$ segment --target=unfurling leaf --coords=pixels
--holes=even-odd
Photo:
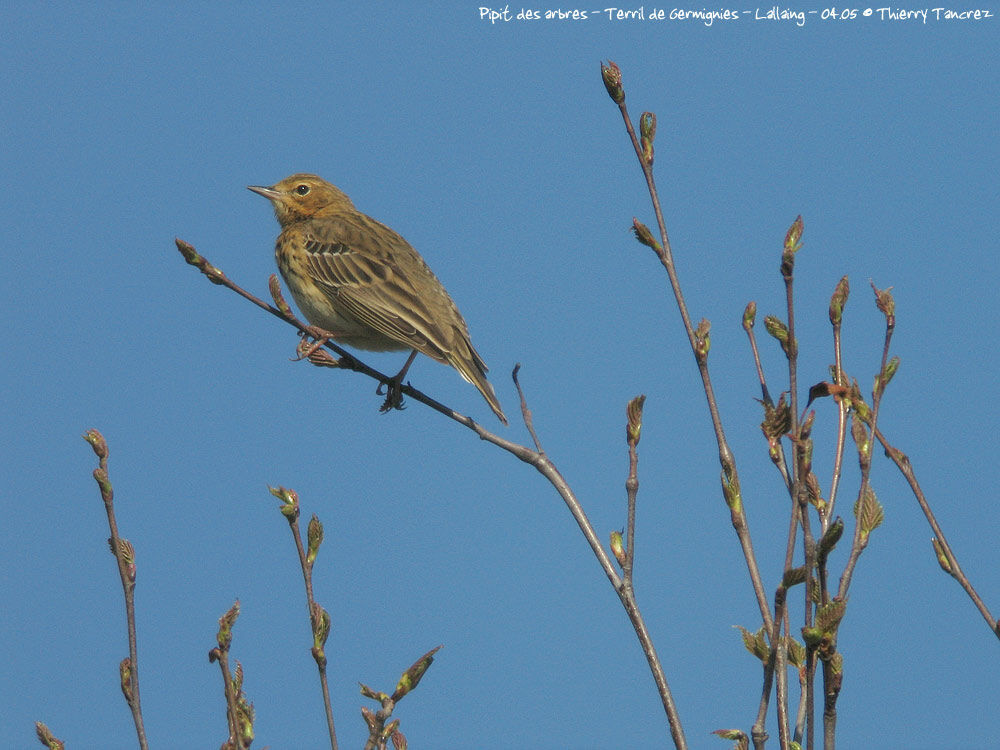
[[[856,502],[854,508],[854,513],[857,518],[861,533],[861,545],[867,545],[869,534],[884,521],[884,509],[877,499],[875,493],[870,486],[866,484],[864,491]]]
[[[220,649],[227,652],[232,640],[232,629],[240,613],[240,603],[238,599],[234,604],[219,620],[219,630],[217,634],[217,642]]]
[[[887,317],[887,323],[891,328],[894,324],[895,312],[895,304],[891,291],[893,287],[889,287],[883,290],[878,289],[870,280],[871,286],[875,294],[877,308]]]
[[[782,393],[779,397],[778,403],[773,406],[765,402],[761,402],[764,407],[765,413],[764,421],[760,425],[762,431],[769,442],[779,439],[791,430],[792,417],[790,407],[786,400],[786,394]]]
[[[299,511],[299,498],[295,491],[280,486],[276,488],[268,486],[270,493],[281,501],[280,512],[291,522],[297,519]]]
[[[798,566],[800,567],[790,568],[783,574],[782,585],[786,589],[805,582],[806,578],[806,570],[805,566]]]
[[[741,631],[743,643],[747,651],[766,664],[770,651],[763,625],[755,632],[751,632],[740,625],[735,626]]]
[[[734,750],[746,750],[749,746],[749,737],[743,732],[736,729],[721,729],[711,732],[723,739],[735,741]]]
[[[663,248],[657,240],[656,240],[651,231],[647,226],[634,217],[633,220],[632,230],[636,238],[640,243],[649,247],[658,252]]]
[[[827,636],[833,635],[836,631],[846,611],[846,600],[838,598],[833,598],[829,603],[818,608],[815,621],[815,627],[823,632]]]
[[[786,640],[786,652],[789,663],[796,667],[801,667],[805,665],[805,649],[803,645],[797,642],[794,638],[788,637]]]

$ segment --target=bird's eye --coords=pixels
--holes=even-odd
[[[298,195],[303,196],[310,192],[310,187],[306,184],[299,184],[295,189],[295,191]]]

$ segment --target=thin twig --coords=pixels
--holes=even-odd
[[[330,615],[315,600],[313,595],[312,574],[313,565],[323,539],[323,526],[314,514],[310,520],[307,528],[308,540],[308,552],[303,544],[299,525],[300,509],[298,494],[293,490],[280,487],[270,489],[271,493],[281,501],[280,511],[285,517],[289,525],[297,551],[306,591],[307,611],[313,636],[312,654],[317,665],[328,728],[331,750],[337,750],[338,746],[336,735],[327,674],[327,658],[325,652],[325,645],[330,629]]]
[[[127,541],[119,536],[113,502],[113,490],[108,471],[108,458],[109,452],[106,440],[97,429],[90,429],[83,436],[92,447],[99,460],[99,467],[92,473],[99,487],[106,511],[110,530],[109,546],[115,557],[124,593],[129,647],[129,658],[120,665],[122,691],[132,715],[141,750],[149,750],[145,732],[140,702],[134,593],[136,582],[136,569],[133,546]]]
[[[631,581],[618,575],[577,498],[556,467],[542,451],[531,451],[523,446],[501,444],[506,442],[494,435],[487,433],[480,436],[512,453],[523,461],[535,467],[557,490],[570,510],[620,599],[634,629],[651,671],[667,717],[673,741],[677,750],[686,750],[687,746],[680,720],[679,712],[674,701],[659,658],[636,601]],[[515,368],[513,375],[522,401],[522,414],[531,416],[517,376],[519,371]],[[634,534],[629,542],[630,550],[634,543]],[[475,425],[475,430],[485,432],[479,425]]]
[[[242,691],[243,674],[242,667],[238,662],[235,677],[231,672],[228,659],[232,640],[232,630],[240,611],[240,604],[238,600],[219,620],[219,629],[217,633],[217,646],[209,651],[209,662],[218,662],[223,680],[227,709],[228,738],[222,746],[222,750],[246,750],[253,741],[253,707],[246,699]]]
[[[516,363],[511,375],[519,396],[521,413],[525,425],[533,441],[536,451],[542,455],[544,452],[533,426],[533,417],[528,405],[519,381],[520,363]]]
[[[754,363],[762,393],[762,403],[765,408],[765,414],[775,406],[767,385],[766,378],[760,356],[759,349],[754,331],[754,327],[756,316],[756,303],[750,302],[747,306],[743,316],[743,327],[748,337]],[[768,437],[769,457],[780,473],[787,490],[791,493],[792,482],[780,437]]]
[[[768,635],[771,646],[769,656],[764,666],[764,679],[757,715],[751,731],[751,737],[757,750],[763,750],[768,736],[766,729],[766,716],[769,704],[772,685],[774,685],[780,748],[785,750],[789,747],[788,724],[786,653],[787,649],[781,637],[782,630],[787,624],[787,589],[783,581],[775,593],[774,618],[772,628]],[[783,579],[792,570],[798,525],[799,507],[794,497],[792,478],[788,470],[782,443],[784,425],[780,426],[785,409],[783,397],[776,407],[768,389],[754,330],[756,315],[756,303],[751,302],[746,306],[743,316],[743,328],[747,334],[762,394],[762,403],[765,408],[765,419],[762,430],[768,442],[769,457],[781,475],[787,491],[792,499],[785,560],[783,568]]]
[[[842,471],[846,438],[848,411],[844,398],[839,395],[834,399],[838,410],[837,433],[833,468],[830,488],[825,507],[820,515],[821,525],[821,538],[826,535],[835,516],[834,512]],[[848,277],[844,276],[839,282],[831,298],[829,314],[833,330],[834,365],[833,372],[834,385],[840,389],[846,386],[842,365],[842,325],[843,311],[849,295]],[[817,573],[820,586],[820,604],[824,605],[830,602],[827,561],[827,556],[823,554],[818,561]]]
[[[812,453],[806,442],[811,440],[807,434],[809,422],[799,416],[797,377],[798,352],[795,319],[794,292],[794,268],[796,254],[801,246],[799,241],[803,228],[800,215],[788,230],[785,239],[780,268],[785,287],[786,296],[787,338],[783,345],[788,365],[790,414],[792,419],[791,433],[794,437],[792,473],[792,494],[797,513],[793,510],[792,517],[797,517],[803,531],[803,545],[805,578],[804,593],[804,627],[811,627],[813,613],[812,590],[815,562],[815,546],[808,511],[806,482],[811,470],[808,456]],[[806,681],[807,749],[814,750],[814,670],[816,661],[807,650]],[[786,555],[786,574],[789,569]]]
[[[379,710],[373,712],[369,707],[362,707],[361,712],[369,730],[369,736],[364,746],[365,750],[385,750],[390,740],[395,748],[406,747],[406,740],[398,728],[400,723],[398,719],[386,723],[398,703],[410,692],[415,689],[434,660],[434,654],[443,647],[439,645],[423,655],[403,673],[391,695],[373,689],[362,683],[360,686],[362,695],[379,703]]]
[[[756,750],[763,750],[768,736],[766,729],[766,716],[769,704],[772,685],[776,683],[776,692],[775,696],[780,747],[784,750],[788,747],[787,679],[786,664],[787,658],[785,640],[781,637],[782,627],[786,621],[787,607],[787,589],[783,581],[776,590],[775,595],[773,630],[768,634],[770,649],[768,659],[764,665],[764,677],[758,711],[751,733]]]
[[[608,90],[618,107],[644,176],[656,218],[661,243],[650,245],[666,271],[682,321],[700,373],[716,438],[723,475],[723,482],[729,489],[733,502],[727,497],[733,525],[742,549],[762,619],[769,633],[773,627],[769,603],[754,551],[745,512],[739,492],[739,478],[734,458],[723,428],[707,364],[707,347],[700,343],[688,312],[674,263],[672,253],[652,170],[652,138],[648,139],[650,151],[647,156],[636,134],[626,106],[620,72],[614,62],[601,68]],[[617,92],[611,93],[613,85]]]
[[[867,437],[868,444],[863,450],[859,445],[859,452],[861,456],[861,484],[858,497],[859,516],[857,520],[852,548],[838,587],[838,596],[842,599],[846,599],[854,568],[864,548],[860,514],[861,505],[870,487],[871,453],[871,438]],[[894,309],[885,308],[886,326],[879,375],[875,382],[880,383],[886,369],[888,355],[895,325]],[[884,391],[884,387],[877,385],[874,390],[869,427],[873,435],[877,427],[877,420]],[[879,290],[875,289],[878,307],[884,308],[886,304]],[[891,302],[891,295],[886,291],[888,298]]]
[[[220,651],[217,659],[224,684],[224,691],[227,707],[227,720],[229,732],[228,745],[233,748],[239,747],[239,735],[237,724],[236,694],[232,682],[232,678],[228,660],[228,652]]]
[[[987,623],[994,635],[1000,638],[1000,626],[963,571],[947,540],[943,531],[918,482],[912,465],[907,455],[891,445],[881,431],[876,428],[874,434],[884,448],[886,454],[895,464],[906,479],[940,546],[946,557],[950,573],[963,588]]]
[[[829,315],[833,330],[834,364],[834,385],[841,387],[847,386],[842,365],[842,324],[843,314],[850,292],[848,277],[846,275],[841,278],[831,298]],[[843,398],[838,397],[836,401],[838,408],[838,429],[834,463],[826,511],[823,517],[822,533],[826,533],[830,523],[835,516],[834,511],[841,477],[846,439],[847,420],[848,408]]]
[[[631,588],[633,584],[633,577],[635,546],[636,501],[639,487],[638,472],[638,452],[637,447],[641,436],[643,408],[646,396],[642,395],[630,401],[627,410],[628,419],[626,433],[629,458],[629,470],[625,484],[627,500],[627,514],[625,558],[622,565],[625,586]]]

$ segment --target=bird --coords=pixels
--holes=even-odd
[[[418,252],[400,235],[382,223],[357,210],[345,192],[316,175],[298,172],[268,187],[248,185],[248,189],[270,200],[281,229],[274,248],[278,267],[298,307],[311,324],[330,338],[351,347],[372,351],[412,351],[405,365],[393,380],[397,387],[418,352],[455,369],[464,379],[474,385],[503,424],[509,423],[487,378],[487,365],[471,343],[468,327],[452,298]]]

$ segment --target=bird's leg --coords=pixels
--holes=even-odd
[[[375,393],[381,395],[383,384],[386,388],[386,400],[379,409],[383,413],[393,408],[398,409],[404,409],[401,388],[403,380],[409,368],[417,355],[417,350],[413,349],[401,370],[385,384],[380,383]]]
[[[299,361],[306,358],[313,364],[319,366],[335,367],[339,366],[339,361],[323,349],[323,345],[334,337],[332,333],[316,327],[310,326],[307,333],[302,334],[296,350],[297,356],[291,361]],[[310,337],[315,339],[311,342],[307,341]]]

